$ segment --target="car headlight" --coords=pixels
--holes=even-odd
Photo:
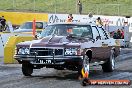
[[[22,47],[24,48],[19,48],[18,50],[18,54],[29,54],[30,53],[29,48],[26,48]]]
[[[81,53],[80,49],[76,48],[65,48],[65,50],[64,54],[67,55],[81,55]]]

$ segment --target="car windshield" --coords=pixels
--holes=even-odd
[[[20,26],[20,29],[32,29],[32,22],[27,22],[23,24]]]
[[[85,37],[92,38],[92,30],[90,25],[82,25],[68,24],[56,24],[54,25],[49,25],[45,28],[46,29],[42,31],[41,36],[42,37],[50,36],[54,34],[54,35],[61,36],[67,36],[71,34],[75,35],[77,37]]]

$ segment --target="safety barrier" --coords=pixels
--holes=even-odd
[[[14,36],[13,35],[12,33],[4,33],[0,32],[0,62],[3,63],[4,51],[4,47],[7,41],[10,36]]]
[[[48,14],[46,13],[34,13],[20,12],[8,12],[0,11],[0,17],[3,16],[4,16],[4,18],[8,21],[9,21],[14,25],[20,25],[25,22],[28,21],[33,21],[31,20],[35,19],[39,21],[43,21],[48,22]]]
[[[31,40],[33,40],[33,37],[31,36],[11,36],[8,40],[4,48],[4,63],[8,64],[6,63],[10,64],[8,63],[18,63],[16,61],[13,57],[15,53],[16,44],[20,42]]]

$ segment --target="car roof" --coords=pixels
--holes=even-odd
[[[27,21],[23,23],[30,22],[34,22],[32,21]],[[37,22],[44,22],[46,21],[34,21]],[[47,23],[48,22],[46,22],[46,23]]]
[[[80,25],[88,25],[95,26],[97,25],[93,23],[81,22],[59,22],[55,23],[50,23],[47,25],[54,25],[63,24],[67,24]]]

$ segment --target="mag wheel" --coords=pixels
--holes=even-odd
[[[102,68],[104,72],[112,72],[115,68],[115,57],[114,52],[115,54],[114,50],[111,50],[111,54],[110,57],[107,62],[102,65]]]
[[[24,76],[31,76],[31,75],[33,72],[33,66],[29,63],[23,63],[22,66],[22,71]]]

